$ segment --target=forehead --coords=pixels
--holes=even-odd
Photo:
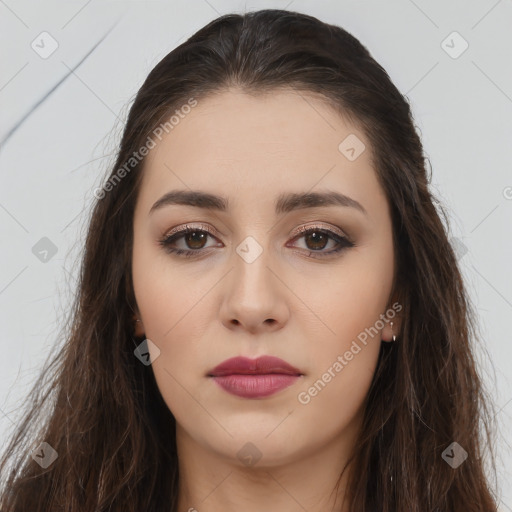
[[[141,201],[156,200],[160,195],[173,188],[203,190],[260,202],[275,198],[282,191],[308,192],[316,187],[336,190],[361,202],[384,198],[372,166],[372,151],[364,132],[357,126],[340,115],[316,96],[292,90],[285,90],[254,96],[236,89],[230,89],[198,100],[195,107],[185,109],[174,124],[150,152],[146,158],[140,196]]]

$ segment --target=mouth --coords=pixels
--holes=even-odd
[[[208,373],[209,377],[226,392],[242,398],[263,398],[274,394],[296,383],[303,375],[301,371],[281,359],[270,356],[263,356],[256,359],[251,359],[244,357],[237,357],[226,360]]]

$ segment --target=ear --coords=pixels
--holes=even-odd
[[[401,326],[401,319],[397,314],[394,318],[389,320],[385,325],[381,332],[381,340],[384,342],[393,342],[393,336],[396,336],[398,338]]]
[[[393,342],[393,335],[398,340],[402,325],[402,312],[403,307],[401,303],[401,297],[397,289],[394,286],[390,295],[387,308],[383,315],[386,317],[385,325],[381,332],[381,340],[384,342]]]
[[[137,309],[137,312],[132,316],[134,331],[134,335],[137,337],[144,337],[145,335],[145,328],[141,319],[140,315]]]

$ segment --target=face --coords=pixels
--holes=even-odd
[[[347,122],[316,97],[290,91],[255,97],[233,89],[201,100],[148,154],[134,216],[133,280],[141,330],[150,341],[152,367],[161,395],[176,419],[178,447],[191,445],[242,465],[245,453],[260,457],[259,466],[287,463],[329,447],[342,450],[354,445],[382,341],[390,340],[399,323],[390,295],[394,276],[392,230],[388,204],[371,163],[371,147],[361,129]],[[233,357],[246,357],[245,365],[230,364],[224,375],[213,371],[219,364]],[[273,360],[259,366],[253,361],[262,356],[278,357],[295,369],[289,371]],[[176,195],[158,201],[169,192],[192,193],[196,196]],[[216,196],[201,201],[201,193]]]

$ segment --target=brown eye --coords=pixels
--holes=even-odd
[[[346,237],[327,229],[312,227],[310,228],[304,227],[300,229],[300,235],[295,237],[294,242],[304,238],[304,245],[303,250],[309,251],[309,255],[317,258],[328,257],[343,250],[354,246],[355,244]],[[331,242],[331,250],[325,250],[329,244]]]
[[[209,249],[206,245],[209,237],[214,238],[213,234],[206,230],[188,226],[183,229],[177,231],[170,235],[164,237],[163,239],[159,240],[159,244],[164,248],[166,252],[190,257],[198,255],[203,252],[203,249]]]
[[[307,247],[313,250],[321,250],[325,248],[329,240],[329,236],[321,232],[317,231],[311,231],[304,236]]]
[[[187,246],[192,249],[202,249],[207,241],[208,233],[201,231],[193,231],[188,233],[184,235],[184,240]]]

